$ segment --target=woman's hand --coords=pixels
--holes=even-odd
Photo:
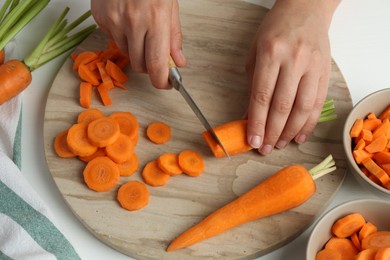
[[[168,81],[168,63],[170,54],[178,67],[184,66],[186,62],[184,55],[182,53],[182,37],[177,0],[107,0],[91,0],[91,8],[93,17],[102,30],[111,38],[115,41],[121,51],[129,56],[132,70],[139,72],[148,73],[152,84],[157,88],[166,89],[170,88]]]
[[[326,97],[331,66],[330,48],[328,35],[328,31],[332,15],[339,1],[279,0],[265,17],[259,28],[249,55],[247,65],[250,87],[250,99],[247,113],[248,119],[248,142],[263,155],[269,154],[274,147],[283,148],[293,139],[298,143],[304,143],[310,135],[317,123],[321,112],[323,103]]]

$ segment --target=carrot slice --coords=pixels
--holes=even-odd
[[[106,150],[107,156],[111,158],[114,162],[119,163],[123,163],[129,160],[131,160],[130,159],[134,152],[135,144],[130,138],[130,137],[124,134],[121,134],[116,138],[115,142],[107,146],[106,145]]]
[[[110,88],[110,86],[107,86],[106,83],[102,82],[97,88],[99,95],[104,106],[108,106],[113,104],[113,103],[110,97],[108,92]]]
[[[139,166],[139,161],[138,157],[135,152],[134,152],[130,158],[130,159],[122,163],[120,163],[118,164],[120,171],[120,175],[123,176],[130,176],[132,175],[138,170]]]
[[[109,191],[118,183],[120,175],[119,168],[117,164],[107,157],[96,157],[87,164],[83,172],[84,180],[88,187],[93,190],[98,192]]]
[[[203,158],[200,154],[193,150],[185,150],[181,152],[180,152],[178,156],[178,164],[185,174],[195,177],[200,175],[204,170],[205,166]]]
[[[375,255],[375,260],[389,260],[390,258],[390,247],[386,247],[378,249]]]
[[[158,121],[157,121],[148,125],[146,132],[146,134],[150,141],[157,144],[163,144],[169,141],[171,137],[171,130],[170,126],[162,122]]]
[[[88,124],[96,119],[101,118],[105,116],[103,112],[100,110],[96,108],[91,108],[83,111],[78,114],[77,122],[79,123],[83,123]]]
[[[358,137],[360,134],[363,128],[363,124],[364,120],[359,118],[360,119],[356,119],[350,131],[350,136],[353,138]]]
[[[106,153],[105,148],[98,148],[96,152],[89,156],[79,156],[78,158],[83,161],[86,162],[88,162],[97,157],[101,157],[106,156]]]
[[[356,248],[360,251],[361,249],[361,240],[360,240],[357,232],[353,233],[350,237],[350,238]]]
[[[381,125],[382,121],[381,120],[377,118],[372,117],[363,120],[363,129],[369,130],[370,131],[374,131],[377,127]]]
[[[77,156],[69,149],[69,147],[67,141],[68,129],[65,130],[61,132],[55,137],[54,146],[55,151],[58,156],[64,158],[72,158]]]
[[[90,108],[91,104],[92,94],[92,84],[88,82],[81,82],[80,85],[80,97],[79,101],[81,106],[85,108]]]
[[[331,230],[334,235],[339,238],[344,238],[349,237],[354,233],[358,232],[364,225],[366,222],[364,218],[361,214],[357,213],[351,213],[337,220],[332,226]]]
[[[137,119],[136,116],[129,112],[113,112],[109,117],[114,119],[119,125],[121,133],[127,135],[134,141],[137,139],[139,127],[139,124]]]
[[[165,153],[161,155],[160,155],[157,160],[158,166],[166,173],[172,176],[173,175],[178,175],[182,173],[183,172],[179,165],[178,160],[178,155],[173,153]]]
[[[363,149],[357,149],[353,151],[353,156],[355,160],[358,164],[361,164],[363,160],[367,159],[368,158],[372,158],[374,155],[370,153]]]
[[[128,76],[124,73],[122,69],[118,67],[115,63],[110,60],[109,59],[106,63],[105,68],[108,75],[114,80],[120,83],[123,83],[129,80]]]
[[[83,65],[88,63],[98,58],[98,55],[95,53],[91,51],[85,51],[80,53],[79,53],[74,61],[73,66],[73,70],[78,71],[80,65]]]
[[[361,150],[365,148],[366,144],[366,142],[362,139],[360,139],[356,144],[354,148],[354,150]]]
[[[336,250],[332,249],[325,249],[327,248],[323,249],[316,254],[316,256],[315,260],[343,260],[340,252]]]
[[[71,126],[68,132],[67,139],[68,146],[71,151],[75,154],[79,156],[87,156],[91,155],[97,151],[98,147],[90,143],[88,138],[87,135],[87,125],[83,123],[79,123]]]
[[[148,162],[143,169],[142,173],[142,177],[145,183],[151,186],[165,186],[170,178],[170,175],[165,173],[164,171],[159,168],[156,159],[152,161]]]
[[[362,129],[360,136],[363,140],[371,142],[369,141],[372,141],[373,138],[372,133],[371,131],[366,129]]]
[[[138,210],[144,208],[149,202],[149,192],[145,184],[141,182],[137,181],[130,181],[120,186],[118,191],[117,198],[117,199],[121,206],[123,208],[130,211]]]
[[[359,232],[359,240],[361,241],[370,234],[378,231],[376,226],[370,222],[367,222],[361,229]]]
[[[100,147],[105,147],[114,143],[120,135],[120,130],[119,125],[114,119],[107,117],[102,117],[93,121],[88,124],[88,138],[93,145]]]
[[[99,73],[101,77],[103,83],[105,83],[108,89],[110,89],[114,88],[114,85],[112,79],[108,74],[105,68],[105,66],[104,62],[98,62],[97,65]]]
[[[375,138],[373,138],[372,142],[365,147],[365,150],[372,154],[376,153],[377,152],[383,151],[386,147],[388,141],[385,135],[383,134],[381,134],[381,135]]]
[[[87,65],[81,64],[78,69],[78,74],[80,78],[81,79],[87,82],[91,83],[91,84],[96,86],[100,84],[100,82],[99,80],[93,72],[92,70],[87,67]]]
[[[390,247],[390,231],[379,231],[370,234],[362,240],[362,248],[363,250],[368,248],[379,249],[385,247]]]
[[[346,238],[331,237],[333,238],[329,239],[325,246],[326,249],[332,249],[338,251],[341,255],[342,259],[353,259],[354,256],[358,254],[358,251],[350,239]]]
[[[377,250],[375,249],[366,249],[361,251],[352,259],[355,260],[376,260],[376,256]]]

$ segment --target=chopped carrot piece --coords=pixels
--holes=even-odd
[[[343,260],[342,257],[341,253],[339,251],[332,249],[328,249],[324,248],[316,254],[316,256],[315,260]]]
[[[93,154],[89,156],[79,156],[78,158],[83,161],[86,162],[88,162],[97,157],[101,157],[106,156],[106,153],[105,148],[98,148],[96,152]]]
[[[107,156],[117,163],[123,163],[129,160],[131,160],[130,159],[134,152],[135,144],[130,138],[130,137],[124,134],[120,134],[112,144],[106,146],[106,150]]]
[[[359,232],[359,240],[361,241],[370,234],[378,231],[376,226],[370,222],[367,222],[361,229]]]
[[[363,128],[363,119],[356,119],[350,131],[350,136],[353,138],[358,137],[360,134]]]
[[[339,238],[346,238],[357,232],[363,227],[366,222],[364,218],[361,214],[357,213],[351,213],[337,220],[332,226],[331,230],[334,235]]]
[[[384,248],[379,248],[376,253],[375,256],[375,260],[389,260],[390,258],[390,247],[382,247]]]
[[[72,158],[77,156],[69,149],[69,147],[67,142],[68,128],[57,135],[54,142],[54,148],[56,153],[59,157],[66,158]]]
[[[363,120],[363,129],[369,130],[370,131],[374,131],[377,127],[381,125],[382,121],[380,119],[374,118],[368,118]]]
[[[90,161],[89,161],[84,170],[83,173],[84,180],[88,187],[93,190],[99,192],[109,191],[118,183],[120,175],[119,168],[117,164],[107,157],[97,157]]]
[[[104,117],[104,113],[100,110],[96,108],[91,108],[83,111],[78,114],[77,122],[80,123],[88,124],[94,120],[100,118]]]
[[[379,249],[385,247],[390,247],[390,231],[378,231],[370,234],[362,240],[362,248],[363,250],[368,248]]]
[[[390,177],[390,164],[382,164],[381,167]]]
[[[386,147],[388,141],[385,135],[383,134],[373,139],[372,142],[365,147],[365,150],[372,154],[376,153],[377,152],[383,151]]]
[[[91,104],[92,94],[92,84],[88,82],[81,82],[80,85],[80,97],[79,102],[80,100],[80,105],[85,108],[90,108]]]
[[[193,177],[198,176],[204,171],[205,166],[203,158],[200,154],[193,150],[185,150],[181,152],[180,152],[178,156],[178,163],[180,167],[186,175],[193,176]]]
[[[148,125],[147,129],[146,130],[146,134],[150,141],[157,144],[163,144],[169,141],[171,137],[171,130],[170,126],[162,122],[158,121],[157,121]]]
[[[112,105],[113,102],[112,101],[110,97],[108,92],[109,88],[109,87],[106,86],[105,83],[102,83],[97,87],[99,95],[105,107],[106,106]]]
[[[130,60],[128,56],[122,56],[118,58],[115,62],[117,66],[123,70],[130,62]]]
[[[336,250],[336,251],[340,252],[342,259],[353,259],[354,256],[358,254],[358,251],[350,239],[346,238],[341,238],[333,237],[325,244],[325,248],[330,249]]]
[[[118,189],[117,199],[121,206],[123,208],[130,211],[138,210],[144,208],[149,202],[149,192],[145,184],[141,182],[137,181],[130,181],[120,186],[119,191]]]
[[[103,62],[98,62],[97,65],[99,73],[101,77],[103,83],[105,83],[108,87],[108,89],[110,89],[114,88],[114,85],[112,79],[109,75],[106,70],[105,65]]]
[[[372,158],[374,155],[370,153],[363,149],[358,149],[353,151],[353,156],[355,160],[358,164],[361,164],[363,160],[367,159],[368,158]]]
[[[361,251],[352,259],[355,260],[375,260],[376,255],[377,251],[376,249],[366,249]]]
[[[79,53],[74,61],[73,66],[73,70],[78,71],[80,65],[84,65],[98,58],[98,56],[96,53],[89,51],[86,51]]]
[[[377,119],[377,117],[375,113],[374,112],[370,112],[366,117],[368,119]]]
[[[138,157],[135,152],[134,152],[130,158],[130,159],[122,163],[120,163],[118,164],[120,171],[120,175],[123,176],[130,176],[134,174],[136,172],[139,167],[139,161]]]
[[[142,177],[145,183],[151,186],[165,186],[170,178],[170,175],[165,173],[164,171],[159,168],[156,160],[153,160],[146,164],[142,172]]]
[[[376,163],[381,165],[384,164],[390,164],[390,152],[378,152],[373,155],[373,159]]]
[[[356,248],[360,251],[361,247],[361,240],[360,240],[357,232],[353,233],[350,237],[350,238]]]
[[[98,147],[105,147],[112,144],[117,140],[120,135],[120,131],[119,124],[113,119],[109,117],[102,117],[93,121],[88,124],[88,140],[93,144]]]
[[[382,110],[382,112],[379,116],[380,119],[383,120],[386,118],[390,119],[390,104],[388,107],[387,106],[383,112]]]
[[[85,81],[90,83],[95,86],[99,85],[100,81],[99,80],[93,72],[93,71],[89,69],[86,65],[81,64],[78,69],[78,74],[80,78],[81,79]]]
[[[371,131],[366,129],[362,129],[361,133],[360,135],[363,140],[371,142],[369,141],[372,141],[372,133]]]
[[[374,175],[380,180],[382,184],[385,184],[390,181],[390,178],[385,171],[370,158],[367,158],[363,160],[362,163],[368,171]]]
[[[114,120],[118,122],[120,129],[121,133],[127,135],[134,141],[137,139],[138,135],[139,128],[139,124],[137,119],[136,116],[129,112],[115,112],[108,116],[114,119]]]
[[[356,144],[354,148],[354,150],[361,150],[365,148],[366,144],[366,142],[362,139],[360,139]]]
[[[381,125],[376,128],[373,132],[373,138],[377,138],[378,136],[382,135],[382,134],[386,136],[386,138],[390,138],[390,122],[388,118],[387,118],[385,119],[384,119]]]
[[[114,80],[121,83],[128,81],[128,76],[124,73],[122,69],[118,67],[115,63],[109,60],[108,60],[105,67],[107,74]]]
[[[87,131],[87,125],[83,123],[79,123],[71,126],[68,132],[67,139],[68,146],[71,151],[75,154],[79,156],[87,156],[91,155],[97,151],[98,147],[90,143],[88,138]]]
[[[118,87],[124,90],[127,90],[126,86],[123,84],[115,80],[113,80],[114,86]]]
[[[170,175],[178,175],[182,173],[183,172],[179,165],[178,160],[178,155],[173,153],[163,153],[165,154],[160,155],[157,160],[158,166],[166,173]]]

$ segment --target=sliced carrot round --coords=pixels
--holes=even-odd
[[[142,172],[142,176],[145,183],[151,186],[165,186],[170,178],[170,175],[165,173],[164,171],[159,168],[156,160],[153,160],[145,165]]]
[[[55,137],[54,146],[55,151],[59,157],[66,158],[72,158],[77,156],[69,149],[69,147],[67,142],[68,128],[60,133]]]
[[[351,213],[337,220],[332,226],[331,230],[333,234],[337,237],[342,238],[350,237],[352,234],[357,232],[363,227],[366,222],[363,216],[359,213]]]
[[[123,208],[130,211],[138,210],[145,207],[148,204],[149,200],[149,192],[145,184],[141,182],[137,181],[130,181],[120,186],[118,191],[117,198],[118,201]]]
[[[178,175],[182,173],[183,172],[179,165],[178,160],[178,155],[173,153],[167,153],[160,155],[157,160],[158,165],[164,172],[169,174],[172,175]]]
[[[119,181],[120,173],[118,165],[111,160],[107,157],[96,157],[87,164],[83,172],[84,181],[90,189],[100,192],[107,191],[111,190]]]
[[[149,125],[148,126],[146,130],[146,134],[150,141],[151,141],[157,144],[163,144],[169,141],[171,137],[171,130],[170,126],[162,122],[158,121],[154,122]]]
[[[119,163],[124,163],[124,162],[129,160],[133,154],[134,153],[135,143],[131,140],[129,136],[122,134],[120,134],[116,141],[110,145],[107,146],[106,149],[107,156],[111,158],[114,162]]]
[[[130,158],[130,159],[122,163],[120,163],[118,164],[120,171],[120,175],[123,176],[130,176],[134,174],[136,172],[139,167],[139,161],[138,157],[135,152],[134,152]]]
[[[100,110],[95,108],[91,108],[83,111],[78,114],[77,122],[79,123],[83,123],[88,124],[96,119],[101,118],[105,116],[103,112]]]
[[[86,162],[88,162],[97,157],[106,156],[106,153],[105,148],[98,148],[96,152],[89,156],[79,156],[78,158],[83,161]]]
[[[91,155],[97,151],[98,147],[90,143],[88,138],[87,135],[87,125],[83,123],[77,123],[79,124],[75,124],[69,129],[67,137],[67,141],[69,149],[75,154],[79,156],[87,156]]]
[[[203,158],[200,154],[193,150],[185,150],[181,152],[180,152],[178,156],[178,162],[180,167],[183,171],[187,175],[195,177],[200,175],[204,170],[205,166]]]
[[[114,119],[107,117],[103,117],[93,121],[88,124],[88,138],[92,144],[93,144],[99,147],[104,147],[113,144],[117,139],[120,135],[120,130],[119,125]]]
[[[118,122],[120,129],[121,133],[128,135],[132,140],[136,140],[138,136],[139,124],[137,118],[132,113],[128,112],[113,112],[109,117],[114,119],[114,120]]]

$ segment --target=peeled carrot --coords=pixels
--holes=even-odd
[[[375,255],[375,260],[386,260],[390,259],[390,247],[386,247],[378,249]]]
[[[85,108],[90,108],[91,104],[92,92],[92,84],[88,82],[81,82],[80,85],[80,105]]]
[[[371,117],[371,118],[364,119],[363,122],[363,129],[370,130],[368,131],[373,131],[375,129],[380,125],[381,125],[382,121],[379,119],[375,117]]]
[[[165,186],[170,178],[170,175],[166,173],[158,167],[157,161],[153,159],[153,161],[148,162],[143,169],[142,173],[142,177],[145,183],[151,186]]]
[[[254,220],[276,214],[296,207],[308,200],[316,192],[316,186],[313,179],[334,170],[334,162],[331,155],[317,166],[308,171],[301,165],[290,165],[280,170],[262,182],[233,201],[212,213],[200,222],[183,233],[171,242],[166,251],[172,251],[187,247],[240,225]]]
[[[118,201],[123,208],[130,211],[138,210],[143,208],[148,204],[149,200],[149,192],[145,184],[141,182],[137,181],[130,181],[120,186],[118,191],[117,198]]]
[[[87,64],[92,61],[98,59],[98,55],[95,53],[91,51],[85,51],[80,53],[79,53],[74,61],[73,66],[73,70],[78,71],[80,66],[80,65],[84,65]]]
[[[316,256],[315,260],[343,260],[340,252],[336,250],[327,248],[324,248],[316,254]]]
[[[146,130],[146,134],[150,141],[157,144],[163,144],[169,141],[171,137],[171,130],[170,126],[162,122],[158,121],[157,121],[148,125]]]
[[[385,149],[388,141],[385,135],[383,134],[381,134],[381,135],[373,139],[371,143],[365,146],[365,150],[372,154],[382,151]]]
[[[375,162],[380,165],[385,164],[390,164],[390,152],[379,152],[375,154],[374,153],[373,157],[372,157]]]
[[[370,234],[378,231],[376,226],[370,222],[368,222],[360,229],[359,234],[359,240],[361,241]]]
[[[185,150],[181,152],[180,152],[178,156],[178,164],[181,169],[186,174],[193,177],[198,176],[204,171],[205,166],[203,158],[199,153],[193,150]]]
[[[81,64],[78,68],[78,74],[80,78],[84,81],[96,86],[100,84],[99,78],[95,75],[91,69],[86,66],[88,65]]]
[[[119,181],[120,173],[118,165],[111,160],[107,157],[97,157],[90,161],[86,166],[83,172],[84,180],[89,188],[95,191],[102,192],[111,190]]]
[[[75,154],[79,156],[88,156],[93,154],[97,151],[98,147],[90,143],[88,138],[87,129],[87,125],[82,123],[78,123],[71,126],[68,132],[67,139],[68,146],[71,151]]]
[[[68,128],[57,135],[54,142],[54,148],[56,153],[59,157],[66,158],[72,158],[77,156],[69,149],[69,147],[67,142]]]
[[[376,260],[376,258],[377,250],[373,249],[366,249],[361,251],[352,259],[355,260]]]
[[[129,112],[115,112],[108,116],[118,122],[120,128],[120,132],[124,134],[129,136],[131,140],[136,141],[138,136],[139,126],[138,120],[137,120],[136,116]]]
[[[107,117],[102,117],[93,121],[88,124],[88,140],[94,145],[98,147],[104,147],[113,144],[117,139],[120,135],[120,130],[119,125],[116,121],[111,118]]]
[[[390,231],[379,231],[370,234],[362,240],[362,248],[363,250],[369,248],[375,249],[379,249],[385,247],[390,247]]]
[[[361,249],[361,240],[360,240],[357,232],[353,233],[350,237],[350,238],[355,247],[360,251]]]
[[[84,110],[78,114],[77,122],[79,123],[83,123],[88,124],[94,120],[105,116],[103,112],[100,110],[96,108],[92,108]]]
[[[159,168],[160,168],[166,173],[170,175],[178,175],[182,173],[184,171],[180,168],[179,163],[178,155],[173,153],[164,153],[158,157],[157,161]]]
[[[135,144],[130,138],[130,137],[124,134],[120,134],[113,143],[107,146],[106,145],[106,150],[107,156],[111,158],[114,162],[119,163],[123,163],[131,159],[131,155],[132,156],[134,152]]]
[[[358,254],[358,250],[357,249],[354,245],[351,240],[346,238],[341,238],[333,237],[325,244],[325,248],[330,249],[336,250],[340,253],[343,260],[353,260],[356,255]]]
[[[102,102],[103,102],[104,106],[108,106],[113,104],[113,103],[110,97],[108,92],[110,88],[110,86],[107,86],[103,81],[97,88],[98,92]]]
[[[135,152],[131,155],[130,159],[122,163],[120,163],[118,164],[120,171],[120,176],[130,176],[134,174],[137,170],[139,167],[139,161],[138,157]]]
[[[364,226],[366,222],[364,218],[361,214],[357,213],[353,213],[347,215],[342,218],[338,219],[332,226],[331,230],[333,234],[337,237],[341,238],[345,238],[348,237],[357,232]]]

